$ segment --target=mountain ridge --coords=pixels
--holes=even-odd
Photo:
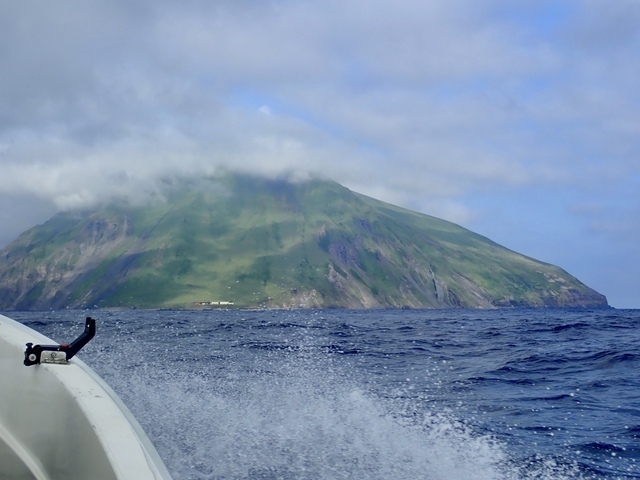
[[[218,302],[240,308],[434,308],[565,307],[607,307],[607,299],[558,267],[519,254],[462,227],[440,219],[394,206],[351,191],[333,181],[317,180],[294,182],[242,175],[228,175],[222,178],[167,182],[162,197],[147,205],[130,205],[123,201],[92,210],[57,214],[42,225],[31,228],[0,252],[0,309],[92,308],[96,307],[195,308],[197,303]]]

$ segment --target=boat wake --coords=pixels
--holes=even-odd
[[[421,479],[443,480],[464,478],[480,480],[543,479],[583,478],[575,465],[536,458],[515,461],[503,445],[490,435],[478,433],[470,426],[456,419],[453,411],[433,411],[427,399],[418,397],[409,388],[380,393],[366,387],[328,352],[298,346],[265,350],[257,357],[236,362],[231,358],[190,363],[174,358],[168,365],[139,361],[127,369],[116,368],[101,372],[125,400],[154,442],[175,478],[186,479]]]

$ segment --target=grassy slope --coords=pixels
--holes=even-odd
[[[153,230],[144,255],[138,263],[140,267],[127,283],[127,288],[109,300],[114,303],[127,302],[123,295],[149,299],[150,303],[157,305],[189,304],[195,301],[233,301],[242,306],[262,305],[270,298],[290,297],[292,289],[305,289],[312,285],[317,288],[326,288],[327,255],[317,246],[312,225],[328,220],[323,213],[314,212],[306,203],[316,203],[314,192],[308,192],[310,199],[299,195],[300,190],[293,185],[264,182],[258,190],[254,184],[243,186],[244,179],[233,178],[228,188],[234,193],[205,193],[198,191],[184,195],[182,191],[171,202],[173,208],[165,214],[149,216],[145,211],[138,212],[135,220],[137,237]]]
[[[22,235],[0,258],[0,299],[6,308],[86,306],[186,307],[197,301],[233,301],[238,307],[271,306],[436,306],[545,305],[552,298],[578,292],[594,293],[560,269],[514,253],[483,237],[448,222],[406,210],[351,192],[335,183],[314,181],[300,185],[233,175],[216,184],[206,181],[178,184],[168,189],[166,201],[143,207],[113,206],[87,215],[60,215]],[[20,291],[20,300],[11,305],[11,289]]]
[[[504,299],[506,305],[512,299],[514,304],[522,303],[534,305],[538,303],[541,290],[560,295],[564,289],[571,288],[581,289],[585,286],[558,267],[535,260],[507,249],[486,238],[451,223],[379,202],[373,199],[366,200],[386,216],[387,225],[393,224],[400,244],[402,238],[420,239],[412,245],[425,257],[430,258],[430,267],[446,283],[455,283],[457,277],[463,276],[476,284],[495,299]],[[456,292],[464,297],[464,292]]]

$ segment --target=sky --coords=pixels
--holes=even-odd
[[[6,246],[23,231],[64,210],[87,207],[125,196],[140,202],[158,189],[159,181],[170,176],[212,175],[224,169],[301,179],[318,175],[335,180],[354,191],[460,224],[511,249],[561,267],[607,297],[615,308],[640,308],[640,44],[640,2],[636,0],[282,0],[114,0],[106,2],[78,0],[3,0],[0,4],[0,246]]]

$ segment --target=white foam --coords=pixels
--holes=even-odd
[[[123,397],[155,443],[175,478],[245,479],[420,479],[443,480],[455,479],[488,480],[580,478],[573,469],[538,460],[523,466],[511,459],[505,446],[490,436],[480,434],[448,412],[433,411],[415,396],[398,393],[385,397],[370,391],[329,352],[304,348],[261,352],[254,357],[249,354],[240,361],[202,362],[197,366],[171,363],[160,366],[141,362],[134,368],[126,370],[115,368],[104,374]]]

